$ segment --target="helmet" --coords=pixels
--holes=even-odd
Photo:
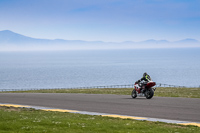
[[[146,75],[149,75],[145,72],[143,75],[144,78]]]

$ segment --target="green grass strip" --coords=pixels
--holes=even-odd
[[[128,119],[112,118],[108,117],[94,116],[79,114],[68,113],[54,112],[50,112],[32,109],[24,108],[4,107],[0,107],[0,133],[14,133],[18,132],[23,133],[27,132],[36,133],[34,132],[41,133],[53,133],[57,132],[62,133],[92,133],[110,132],[121,133],[149,133],[169,133],[173,132],[180,133],[196,133],[200,132],[200,127],[192,126],[188,126],[173,124],[168,124],[160,122],[139,121]]]

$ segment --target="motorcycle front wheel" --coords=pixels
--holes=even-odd
[[[152,88],[148,89],[145,93],[145,95],[147,99],[151,99],[153,97],[154,93],[153,89]]]
[[[137,97],[136,90],[134,88],[131,94],[132,98],[136,98]]]

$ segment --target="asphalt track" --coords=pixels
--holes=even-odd
[[[164,119],[175,120],[183,121],[200,122],[200,99],[190,98],[181,98],[159,97],[153,97],[152,99],[140,98],[132,99],[131,96],[125,95],[91,94],[81,94],[59,93],[0,93],[0,103],[20,104],[22,105],[39,106],[53,108],[66,109],[84,111],[95,112],[115,114],[132,116],[145,117]]]

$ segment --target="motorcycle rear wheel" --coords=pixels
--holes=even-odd
[[[131,94],[132,98],[136,98],[137,97],[136,90],[134,88]]]
[[[147,99],[151,99],[153,97],[154,93],[153,89],[152,88],[148,89],[145,93],[145,95]]]

